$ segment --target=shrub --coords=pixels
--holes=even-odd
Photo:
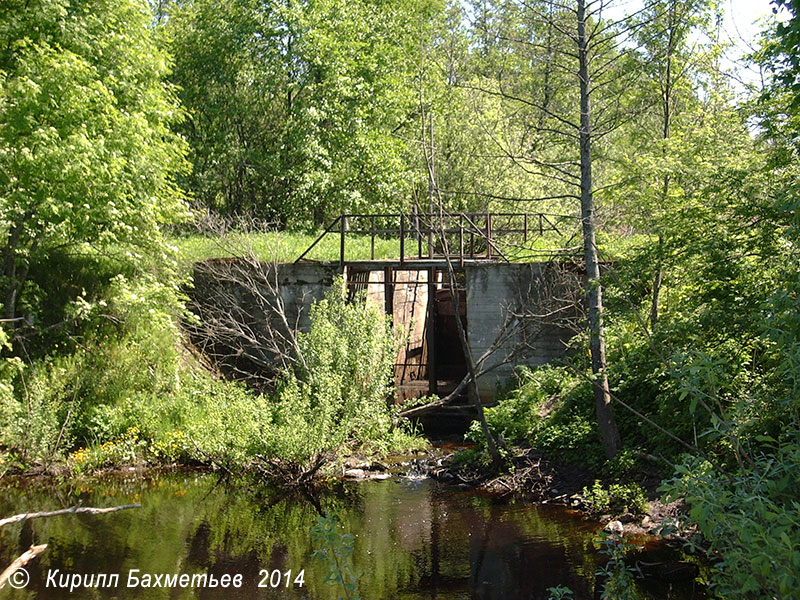
[[[595,480],[591,489],[583,488],[584,501],[591,512],[598,514],[604,513],[619,514],[627,512],[635,514],[644,514],[647,509],[647,500],[643,489],[635,483],[622,484],[614,483],[605,488],[599,480]]]
[[[796,429],[781,440],[773,454],[760,456],[751,468],[731,476],[718,473],[706,462],[696,459],[688,459],[676,469],[676,477],[664,485],[669,500],[683,497],[690,507],[688,519],[697,526],[714,560],[710,584],[719,597],[738,598],[792,598],[800,588],[800,553],[796,546],[797,530],[800,519],[800,480],[796,477],[800,467],[800,435]]]
[[[387,405],[391,390],[391,377],[394,360],[394,340],[387,319],[379,309],[368,303],[361,296],[351,303],[346,302],[343,285],[338,280],[323,299],[312,307],[310,332],[298,335],[304,368],[286,375],[278,388],[271,412],[271,426],[265,431],[263,454],[292,463],[303,464],[350,443],[368,445],[386,439],[392,427],[392,414]]]

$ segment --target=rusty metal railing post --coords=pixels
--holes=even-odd
[[[405,214],[401,212],[400,217],[400,262],[401,266],[404,262],[405,246]]]
[[[414,217],[417,241],[417,258],[420,259],[422,258],[422,236],[421,229],[419,212],[415,205]]]
[[[459,213],[459,257],[460,265],[463,269],[464,263],[464,246],[463,223],[463,213]]]
[[[375,260],[375,217],[373,214],[371,217],[371,260]]]
[[[486,233],[487,247],[486,251],[488,260],[492,258],[492,251],[491,253],[492,245],[492,216],[490,212],[486,212]]]
[[[527,243],[528,237],[528,215],[526,212],[524,215],[524,240],[523,238],[524,243]]]

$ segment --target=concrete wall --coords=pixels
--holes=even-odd
[[[509,333],[503,335],[504,340],[485,362],[485,367],[494,367],[493,371],[479,378],[479,390],[482,397],[493,397],[498,384],[513,374],[513,364],[541,365],[562,356],[580,317],[580,305],[582,274],[573,266],[550,263],[468,265],[465,267],[467,300],[467,335],[475,361],[493,346],[505,328]]]
[[[220,370],[233,377],[247,379],[260,386],[274,375],[275,357],[287,350],[286,340],[290,330],[308,331],[310,324],[310,306],[323,297],[341,271],[338,266],[313,263],[287,264],[253,263],[235,259],[213,259],[196,263],[193,276],[195,286],[189,293],[190,301],[189,308],[200,317],[200,324],[188,326],[192,341]]]
[[[549,263],[512,264],[465,264],[467,336],[476,360],[490,348],[509,322],[514,322],[510,335],[486,361],[486,365],[497,367],[479,379],[481,397],[493,398],[498,383],[513,374],[512,364],[541,365],[562,355],[579,319],[582,276],[579,267]],[[285,333],[286,326],[272,311],[276,288],[290,325],[306,331],[310,325],[309,316],[311,303],[322,298],[341,270],[338,264],[302,263],[297,264],[261,265],[260,270],[251,265],[230,258],[196,264],[192,306],[204,322],[192,333],[196,343],[210,354],[238,362],[234,366],[242,370],[262,368],[261,362],[236,358],[248,355],[247,341],[236,340],[208,343],[211,328],[227,319],[244,323],[254,339],[265,339],[274,331]],[[426,335],[429,286],[425,268],[394,271],[392,309],[394,323],[408,330],[408,342],[399,353],[395,375],[398,383],[427,379],[429,358]],[[386,309],[384,270],[370,265],[360,269],[355,265],[349,274],[354,288],[366,290],[369,301]],[[243,286],[240,282],[248,277],[251,284]],[[262,356],[265,363],[270,357]]]

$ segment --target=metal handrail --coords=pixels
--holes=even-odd
[[[400,265],[406,260],[406,237],[411,231],[417,239],[417,256],[419,260],[436,258],[446,256],[434,252],[431,235],[458,235],[458,253],[448,252],[449,257],[458,258],[463,264],[464,258],[492,260],[494,254],[508,261],[495,244],[498,235],[522,234],[525,243],[532,234],[543,235],[546,230],[562,234],[554,221],[576,218],[570,216],[551,213],[496,213],[488,212],[478,213],[436,214],[414,212],[406,213],[343,214],[335,218],[305,251],[295,260],[295,264],[304,259],[325,236],[337,229],[340,237],[339,261],[342,266],[345,262],[346,234],[370,234],[371,260],[375,259],[375,236],[398,234],[400,243]],[[497,227],[493,224],[502,218],[510,219],[522,219],[519,227]],[[376,227],[376,220],[399,220],[399,227]],[[369,219],[369,228],[353,228],[362,219]],[[428,236],[428,255],[423,258],[423,236]],[[479,247],[476,255],[476,239],[486,241],[485,250]],[[457,222],[457,226],[445,226],[448,220]],[[469,253],[465,252],[468,237]],[[438,220],[442,226],[433,226]]]

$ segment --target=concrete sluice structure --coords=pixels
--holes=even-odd
[[[514,364],[542,365],[563,355],[582,320],[584,267],[573,262],[504,263],[485,261],[461,261],[452,265],[455,278],[452,287],[447,262],[434,260],[400,261],[307,262],[274,264],[245,262],[234,259],[214,259],[196,264],[191,305],[202,321],[191,333],[196,346],[235,376],[268,368],[271,353],[280,351],[278,340],[287,338],[288,329],[308,330],[310,305],[321,298],[341,275],[352,299],[365,291],[366,301],[381,307],[391,318],[394,326],[407,330],[407,340],[396,357],[394,373],[399,401],[430,394],[448,395],[467,373],[467,364],[459,338],[456,318],[460,318],[475,362],[488,353],[481,365],[478,386],[482,402],[491,404],[499,384],[513,375]],[[220,330],[236,329],[232,325],[242,326],[245,335],[219,335]],[[458,304],[452,298],[452,288],[458,295]]]

